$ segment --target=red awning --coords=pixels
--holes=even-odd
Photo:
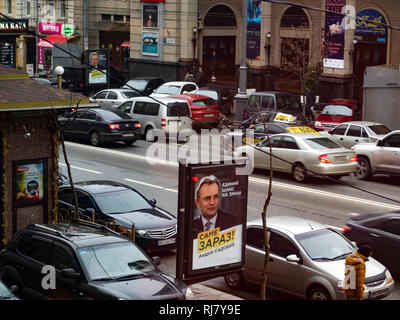
[[[53,34],[45,37],[46,41],[42,39],[39,40],[38,45],[38,46],[43,47],[53,47],[52,43],[64,43],[68,40],[74,37],[72,36],[68,36],[57,34]],[[52,42],[50,43],[48,42]]]
[[[122,47],[130,47],[130,42],[128,41],[126,41],[122,43],[121,46]]]
[[[42,47],[55,47],[52,44],[42,39],[40,39],[37,45],[37,46]]]

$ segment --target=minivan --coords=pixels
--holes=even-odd
[[[145,137],[146,141],[157,141],[156,131],[152,129],[159,129],[163,131],[168,138],[171,134],[176,135],[184,129],[192,129],[192,115],[190,107],[186,100],[174,98],[160,98],[154,99],[150,97],[136,97],[128,100],[120,105],[118,109],[130,115],[134,119],[140,122],[142,126],[142,133]]]
[[[283,115],[290,115],[293,117],[285,117],[291,121],[289,122],[303,125],[307,125],[308,123],[303,113],[303,107],[298,98],[298,95],[294,93],[281,91],[262,91],[260,92],[255,92],[250,95],[248,101],[247,106],[244,110],[243,118],[246,120],[259,113],[258,105],[260,108],[261,112],[267,114],[267,122],[277,121],[280,122],[286,122],[281,119]]]

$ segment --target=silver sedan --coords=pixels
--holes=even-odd
[[[101,107],[117,107],[128,99],[142,95],[138,92],[133,90],[125,89],[106,89],[100,91],[93,96],[88,99],[92,103],[97,103]]]
[[[273,170],[291,174],[296,182],[305,182],[310,175],[327,175],[339,178],[341,176],[353,173],[358,169],[358,160],[354,152],[339,145],[327,137],[319,134],[293,133],[274,134],[270,139],[272,148],[272,166]],[[237,148],[235,152],[235,157],[246,157],[255,168],[270,169],[269,144],[267,138],[253,146],[245,146]]]
[[[326,226],[313,221],[297,217],[283,216],[276,216],[267,218],[267,228],[269,240],[270,252],[267,274],[267,287],[312,300],[346,299],[344,292],[343,283],[345,272],[345,260],[348,254],[357,250],[354,244],[338,232]],[[238,289],[243,286],[245,282],[260,284],[265,257],[263,228],[261,219],[247,223],[247,229],[245,259],[245,271],[225,274],[225,282],[231,289]],[[379,262],[370,257],[366,264],[366,270],[365,289],[363,299],[381,299],[389,296],[394,289],[394,281],[389,271]]]

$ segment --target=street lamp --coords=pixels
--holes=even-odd
[[[353,87],[353,97],[354,99],[358,98],[357,95],[357,77],[355,73],[356,73],[356,54],[355,47],[359,39],[355,38],[353,40],[352,63],[352,69]]]
[[[64,72],[64,68],[61,66],[57,66],[54,71],[55,71],[55,72],[57,76],[57,86],[60,90],[62,87],[62,76]]]
[[[266,82],[267,90],[272,90],[272,76],[270,68],[270,64],[271,46],[271,32],[268,32],[267,35],[266,39],[266,43],[264,47],[266,49],[267,53],[267,65],[266,78]]]
[[[193,74],[194,76],[196,72],[195,68],[196,64],[196,50],[197,34],[198,30],[197,27],[193,27],[193,36],[192,40],[193,46],[193,64],[192,66]]]

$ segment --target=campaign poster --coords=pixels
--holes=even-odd
[[[23,164],[17,164],[15,169],[16,202],[27,202],[42,201],[44,196],[44,162],[37,162],[39,163]]]
[[[105,50],[100,49],[98,50],[94,50],[88,51],[88,81],[89,85],[95,85],[100,84],[104,85],[108,83],[107,73],[108,67],[108,56]]]
[[[340,14],[342,13],[346,4],[346,0],[326,0],[326,9],[327,11],[325,17],[325,54],[323,62],[324,67],[335,68],[340,69],[344,69],[344,56],[345,34],[345,30],[344,25],[345,23],[344,16]]]
[[[261,27],[261,0],[248,0],[247,21],[247,58],[252,59],[260,59],[260,49]]]
[[[159,23],[158,22],[158,5],[143,5],[143,27],[146,28],[158,28]]]
[[[159,36],[158,32],[143,32],[142,35],[142,49],[143,55],[148,55],[157,56],[158,54],[159,46],[158,39],[159,41]]]
[[[191,269],[194,271],[202,270],[241,263],[243,259],[243,229],[245,225],[246,218],[247,196],[247,176],[243,176],[235,175],[235,169],[219,170],[214,173],[200,173],[193,176],[192,180],[194,184],[194,193],[192,235],[193,240],[192,247],[192,264]]]

